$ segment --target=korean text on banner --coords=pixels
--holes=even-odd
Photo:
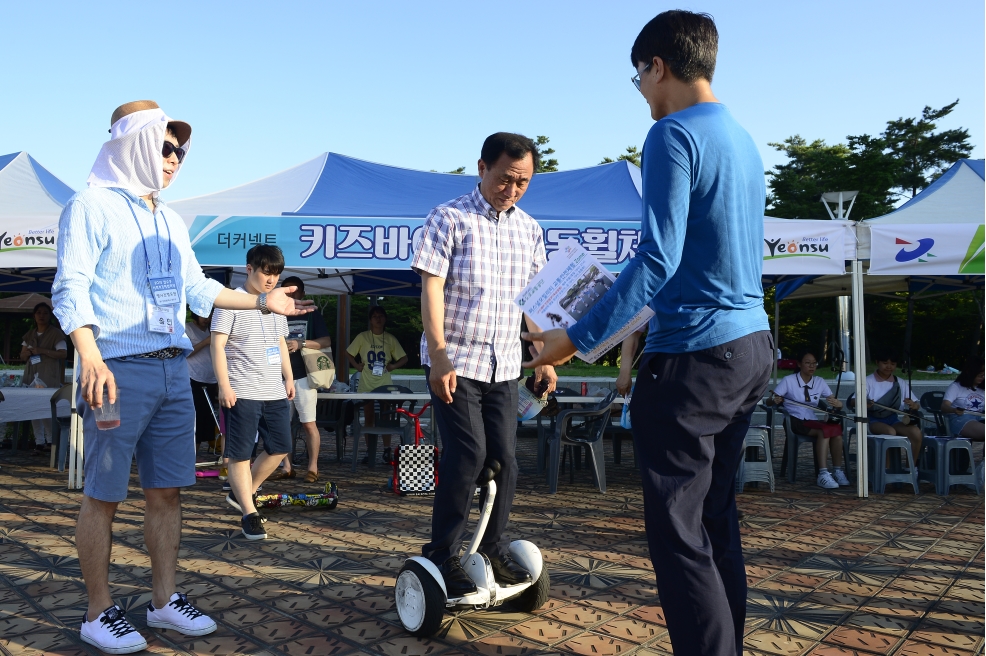
[[[764,219],[763,270],[764,275],[794,274],[798,275],[819,274],[841,274],[845,272],[845,261],[852,258],[851,247],[848,253],[846,235],[852,229],[848,222],[778,219]]]
[[[282,249],[287,267],[327,267],[343,269],[408,269],[425,220],[421,218],[326,217],[280,216],[276,217],[214,216],[201,215],[194,220],[189,230],[192,245],[200,264],[214,266],[241,266],[246,250],[257,244],[277,245]],[[571,238],[581,241],[585,248],[611,271],[620,271],[634,255],[639,244],[640,222],[614,221],[568,221],[550,220],[539,222],[544,232],[545,247],[548,254],[559,249],[562,242]]]
[[[613,285],[615,278],[596,258],[574,239],[567,239],[560,243],[560,248],[552,254],[547,264],[514,300],[540,329],[567,328],[584,316]],[[576,353],[580,359],[592,363],[635,331],[643,327],[655,313],[646,306],[620,330],[588,353]]]
[[[871,243],[871,256],[869,274],[884,275],[971,275],[984,273],[984,238],[986,231],[983,224],[915,224],[877,225],[870,225]]]

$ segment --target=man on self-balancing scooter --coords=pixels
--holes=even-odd
[[[499,132],[486,138],[478,165],[480,183],[472,192],[434,208],[427,218],[411,267],[422,276],[422,316],[431,364],[429,381],[443,447],[432,519],[432,539],[422,550],[429,577],[440,581],[448,608],[458,605],[454,602],[471,599],[481,591],[459,561],[463,533],[477,485],[488,461],[497,463],[500,471],[492,476],[494,496],[485,530],[478,526],[478,552],[486,561],[497,586],[531,586],[531,572],[519,563],[503,536],[515,492],[517,469],[515,456],[518,395],[517,385],[522,357],[520,335],[522,312],[512,301],[546,262],[542,231],[536,221],[516,206],[536,170],[538,153],[534,142],[520,135]],[[556,377],[550,366],[536,369],[535,379],[547,381],[547,392],[554,388]],[[428,627],[404,625],[409,630],[422,635]],[[408,600],[418,594],[411,586]]]

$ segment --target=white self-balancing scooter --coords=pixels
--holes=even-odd
[[[532,581],[514,585],[502,586],[495,581],[491,565],[487,557],[477,551],[486,529],[496,495],[496,485],[493,479],[501,469],[500,462],[489,460],[477,480],[477,485],[486,488],[486,496],[481,509],[477,527],[466,553],[461,560],[462,567],[477,587],[477,592],[462,597],[448,598],[445,583],[438,567],[430,559],[420,556],[410,557],[400,570],[395,586],[396,606],[401,623],[408,632],[418,637],[430,637],[439,630],[445,610],[483,609],[498,606],[508,601],[520,611],[531,612],[541,607],[549,596],[550,580],[539,549],[531,542],[520,540],[509,543],[509,552],[515,561],[531,574]]]

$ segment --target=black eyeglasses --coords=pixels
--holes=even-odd
[[[651,62],[641,71],[640,71],[635,75],[631,77],[631,81],[635,87],[639,92],[641,88],[641,81],[640,77],[642,73],[646,73],[651,67],[653,62]]]
[[[167,141],[165,141],[162,148],[162,154],[164,158],[168,158],[174,153],[180,163],[182,162],[185,155],[185,150]]]

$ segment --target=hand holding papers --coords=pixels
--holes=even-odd
[[[563,241],[560,249],[554,253],[548,263],[514,300],[539,328],[553,328],[543,333],[527,333],[524,338],[544,342],[539,355],[525,366],[562,363],[573,354],[591,364],[630,334],[645,325],[655,313],[648,307],[644,307],[621,329],[587,353],[577,353],[564,330],[585,315],[613,285],[616,278],[574,239]]]

